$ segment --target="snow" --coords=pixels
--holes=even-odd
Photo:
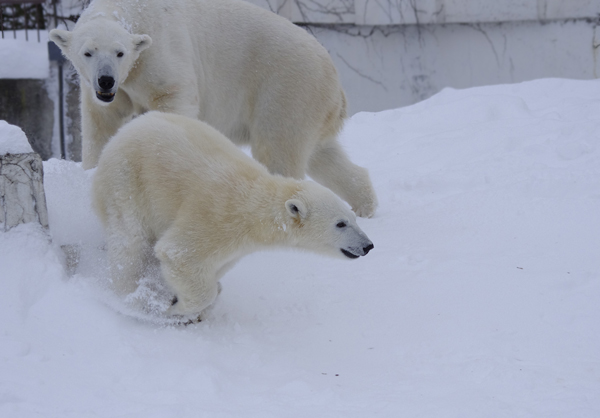
[[[89,207],[89,189],[94,170],[84,172],[79,164],[51,159],[44,166],[52,243],[39,229],[27,224],[0,235],[0,416],[13,417],[313,417],[507,417],[600,417],[600,262],[600,81],[549,80],[457,91],[449,89],[417,105],[385,112],[356,114],[348,123],[340,139],[355,162],[369,168],[381,203],[375,218],[358,220],[376,246],[368,256],[353,261],[335,260],[304,252],[268,251],[246,257],[222,279],[223,291],[205,321],[185,327],[141,319],[119,305],[103,287],[107,277],[101,227]],[[81,261],[73,274],[68,273],[62,248],[81,248]]]
[[[10,154],[29,153],[33,152],[25,134],[22,129],[3,120],[0,120],[0,156],[10,153]]]
[[[44,30],[43,31],[29,30],[27,31],[22,30],[18,31],[4,31],[4,39],[0,38],[0,64],[0,79],[44,79],[49,76],[48,41],[48,32]]]

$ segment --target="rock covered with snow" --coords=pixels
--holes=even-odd
[[[43,163],[41,157],[33,151],[24,132],[18,127],[10,124],[0,119],[0,230],[5,232],[21,224],[28,223],[37,223],[45,228],[49,227],[43,182]]]
[[[29,153],[33,152],[25,134],[22,129],[3,120],[0,120],[0,155]]]

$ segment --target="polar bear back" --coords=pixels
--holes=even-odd
[[[168,228],[187,202],[194,202],[195,209],[207,222],[216,221],[224,212],[232,215],[236,203],[232,200],[240,197],[260,201],[268,191],[273,179],[264,166],[247,156],[219,132],[205,123],[182,116],[157,112],[150,112],[124,126],[108,144],[102,154],[96,176],[94,195],[95,206],[101,219],[105,221],[111,208],[131,208],[138,212],[130,216],[136,216],[152,229],[152,235],[159,236]],[[110,196],[122,202],[113,202],[105,196]],[[283,182],[297,183],[292,180],[278,178]]]

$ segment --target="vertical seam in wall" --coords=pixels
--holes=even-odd
[[[593,66],[593,74],[594,78],[598,78],[598,61],[600,53],[600,43],[597,39],[598,35],[598,24],[596,23],[593,28],[592,41]]]

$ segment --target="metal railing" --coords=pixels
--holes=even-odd
[[[0,31],[3,40],[7,36],[7,32],[12,32],[13,38],[17,39],[17,31],[24,31],[26,40],[29,41],[29,30],[36,30],[37,36],[37,41],[40,42],[40,30],[45,30],[47,26],[45,18],[43,4],[46,0],[29,0],[25,1],[13,0],[0,0]]]

